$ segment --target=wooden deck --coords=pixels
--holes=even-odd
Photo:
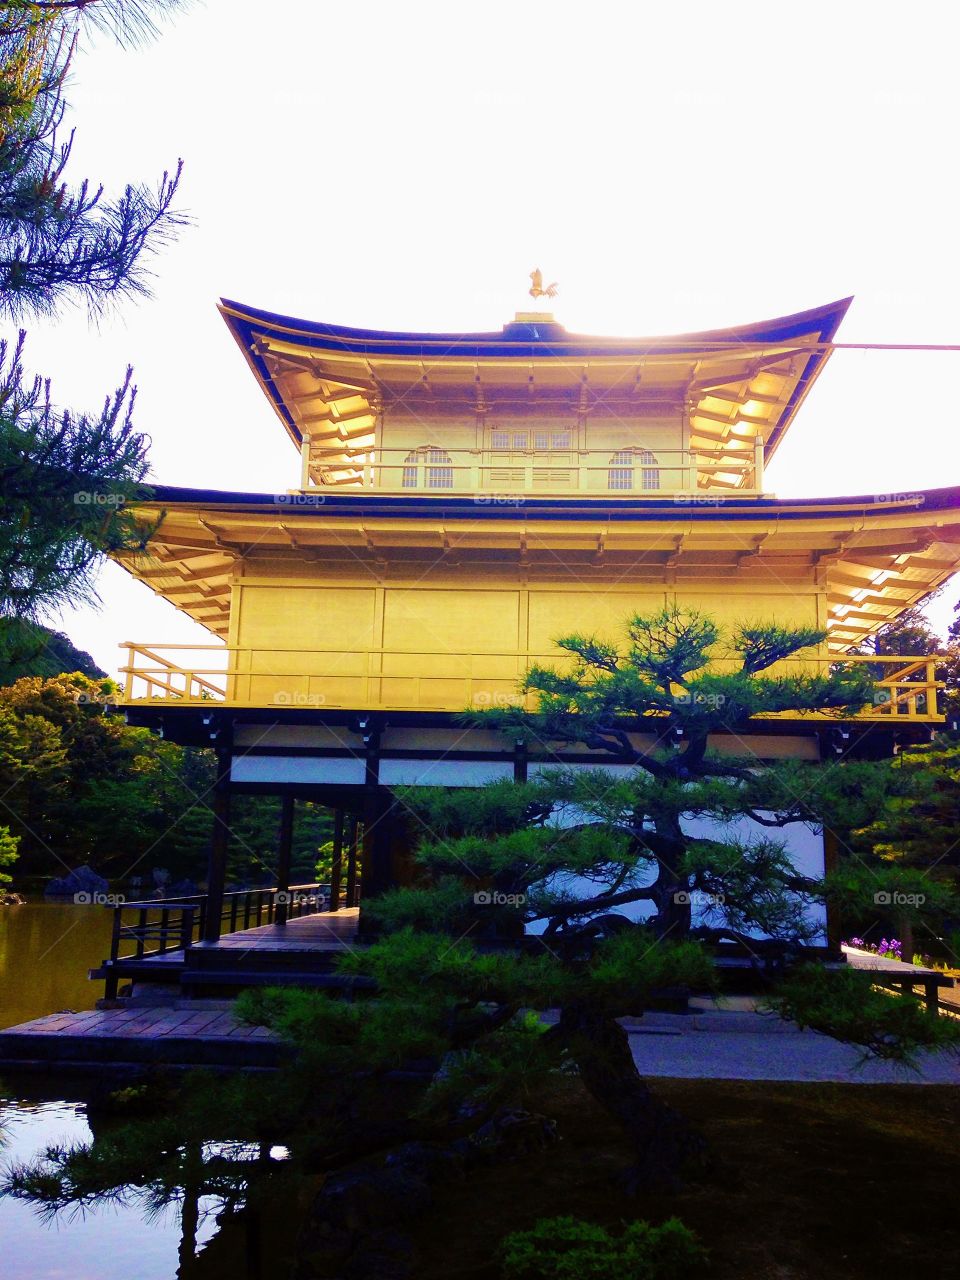
[[[0,1068],[25,1070],[130,1068],[164,1064],[181,1067],[270,1068],[279,1064],[286,1049],[268,1029],[240,1024],[233,1015],[230,999],[216,998],[252,986],[277,984],[348,989],[370,985],[369,979],[340,978],[332,972],[335,957],[356,944],[359,908],[299,917],[283,925],[269,924],[228,934],[215,943],[199,943],[187,949],[121,962],[121,973],[140,995],[107,1002],[94,1011],[63,1011],[0,1031]],[[157,988],[176,988],[157,1003]],[[104,968],[91,972],[102,980]]]
[[[0,1067],[10,1070],[88,1069],[97,1071],[156,1065],[190,1067],[273,1068],[281,1061],[285,1048],[271,1030],[239,1024],[227,1002],[177,1002],[152,1008],[131,1002],[109,1009],[77,1012],[63,1011],[0,1031]]]
[[[133,984],[136,990],[142,984],[175,986],[183,996],[229,995],[245,987],[272,984],[324,987],[345,984],[333,975],[335,958],[356,944],[360,908],[346,908],[334,913],[322,912],[295,918],[282,925],[273,923],[227,933],[216,942],[198,942],[187,948],[172,949],[158,954],[135,955],[104,964],[90,972],[91,979]]]
[[[356,939],[359,919],[359,908],[345,908],[335,912],[323,912],[290,920],[284,925],[271,924],[227,934],[216,943],[201,944],[191,950],[225,949],[232,951],[254,952],[269,951],[336,952],[351,948]]]
[[[937,1012],[941,1005],[953,1010],[958,1007],[954,978],[939,971],[843,946],[847,964],[852,967],[875,974],[878,985],[891,986],[909,995],[917,986],[923,989],[924,999],[930,1012]]]
[[[352,986],[372,986],[368,978],[353,979],[331,973],[336,956],[357,944],[358,909],[310,915],[280,925],[270,924],[229,934],[216,943],[201,943],[187,949],[135,962],[144,979],[134,976],[135,991],[150,993],[110,1002],[94,1011],[63,1011],[0,1031],[0,1068],[10,1070],[142,1070],[152,1066],[266,1069],[277,1067],[288,1050],[270,1030],[238,1023],[230,999],[214,998],[249,986],[281,984],[337,988],[349,997]],[[937,1009],[937,996],[953,987],[953,979],[940,973],[847,950],[847,961],[854,967],[872,970],[880,981],[907,988],[922,987],[932,1013]],[[158,1002],[158,985],[176,987]]]

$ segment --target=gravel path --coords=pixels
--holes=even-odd
[[[689,1014],[649,1014],[640,1019],[623,1019],[638,1068],[645,1076],[786,1081],[830,1081],[852,1083],[960,1084],[960,1056],[950,1053],[921,1055],[917,1071],[874,1060],[861,1065],[860,1051],[814,1031],[801,1031],[796,1025],[755,1011],[750,1000],[725,1000],[721,1009],[707,1001],[690,1002],[700,1009]]]

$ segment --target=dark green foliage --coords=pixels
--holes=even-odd
[[[701,1273],[708,1257],[692,1232],[675,1217],[656,1227],[643,1220],[626,1224],[620,1234],[615,1235],[603,1227],[569,1216],[539,1220],[532,1229],[511,1234],[502,1242],[501,1255],[503,1280],[682,1280]]]
[[[929,867],[909,867],[876,859],[860,860],[843,860],[838,868],[826,876],[826,892],[829,900],[836,904],[845,922],[858,929],[880,917],[892,917],[918,925],[939,923],[945,916],[955,916],[960,910],[960,900],[955,885],[938,877],[934,856],[930,857]]]
[[[276,875],[281,805],[278,798],[269,796],[235,796],[231,804],[231,840],[228,853],[228,877],[235,883],[273,883]],[[328,809],[309,801],[298,801],[295,808],[294,835],[291,853],[291,883],[313,883],[317,878],[317,857],[319,848],[328,840],[332,829],[332,818]],[[197,822],[204,841],[209,841],[211,826],[210,795],[197,809]]]
[[[0,31],[0,64],[4,91],[0,95],[0,312],[13,319],[28,313],[52,314],[60,305],[81,297],[92,310],[102,310],[113,298],[148,292],[147,257],[175,234],[184,221],[171,208],[180,176],[180,164],[172,178],[165,172],[155,191],[142,184],[128,184],[118,198],[106,200],[103,189],[84,180],[72,188],[65,177],[74,138],[63,126],[66,109],[64,90],[83,16],[125,41],[153,32],[152,13],[173,6],[138,0],[77,0],[73,3],[39,4],[15,0],[5,5]]]
[[[0,825],[0,892],[4,885],[10,884],[12,877],[3,869],[11,867],[18,857],[18,851],[19,839],[11,834],[8,826]]]
[[[152,872],[160,868],[173,882],[185,878],[199,883],[205,877],[212,825],[212,793],[216,766],[214,753],[168,742],[142,728],[129,727],[111,710],[118,694],[114,682],[74,674],[47,679],[27,677],[0,691],[0,815],[21,842],[21,874],[62,875],[66,865],[89,863],[109,878],[141,877],[145,894],[153,891]],[[229,876],[234,884],[272,883],[275,877],[280,816],[279,801],[273,797],[238,797],[233,807]],[[300,883],[313,881],[317,850],[331,830],[330,814],[318,805],[298,804],[291,878]]]
[[[829,971],[820,966],[808,965],[799,969],[781,984],[770,1004],[781,1016],[864,1048],[865,1054],[909,1065],[920,1049],[960,1048],[960,1024],[954,1020],[930,1015],[915,998],[889,994],[874,988],[867,973],[851,969]]]
[[[883,934],[901,939],[904,960],[911,960],[916,953],[932,953],[956,966],[960,961],[956,947],[944,940],[944,923],[960,917],[960,859],[957,852],[957,826],[960,819],[960,747],[941,735],[932,744],[907,751],[883,764],[885,791],[872,806],[851,805],[852,830],[848,832],[845,846],[857,856],[842,858],[839,867],[826,878],[829,897],[839,910],[847,935],[855,931],[875,941]]]
[[[14,352],[0,341],[0,470],[4,499],[4,519],[0,526],[0,641],[11,647],[0,658],[7,664],[15,662],[24,637],[22,622],[34,622],[38,612],[95,598],[93,574],[105,553],[143,548],[147,532],[130,512],[129,503],[149,493],[143,484],[147,470],[145,438],[134,429],[132,415],[135,393],[131,390],[130,373],[97,415],[76,414],[56,409],[51,402],[49,385],[25,376],[21,362],[23,335]]]
[[[440,1055],[446,1043],[438,1029],[448,1008],[426,1008],[418,998],[356,1004],[344,1002],[321,993],[286,988],[249,990],[239,997],[236,1007],[237,1015],[252,1024],[269,1026],[298,1046],[311,1071],[322,1077],[344,1076],[357,1069],[380,1070],[401,1065],[406,1059]]]
[[[923,610],[940,592],[935,592],[922,603],[906,609],[894,620],[878,629],[861,651],[881,655],[925,656],[938,653],[942,646],[940,639],[933,630]]]
[[[933,744],[903,752],[890,770],[895,789],[873,821],[864,825],[862,835],[883,861],[895,866],[934,870],[939,877],[955,882],[960,874],[960,850],[956,839],[960,822],[960,745],[941,738]]]
[[[651,615],[635,615],[626,622],[627,644],[622,646],[581,634],[560,637],[555,643],[570,656],[565,668],[533,666],[522,681],[522,691],[535,695],[536,709],[530,714],[518,708],[493,709],[471,718],[519,733],[532,743],[576,741],[632,762],[640,755],[625,736],[630,721],[656,713],[663,734],[679,732],[698,742],[713,730],[741,729],[752,716],[785,712],[832,711],[840,717],[852,715],[872,700],[873,680],[859,665],[838,663],[825,675],[796,659],[824,641],[825,633],[808,628],[786,629],[774,623],[739,624],[726,636],[712,619],[697,612],[671,608]],[[774,664],[790,659],[791,670],[771,671]]]
[[[147,293],[149,255],[183,223],[171,208],[181,173],[163,175],[156,190],[130,183],[114,201],[85,181],[72,188],[65,177],[74,135],[64,129],[64,85],[83,21],[95,23],[125,41],[153,32],[152,15],[173,6],[158,0],[70,0],[46,5],[15,0],[4,6],[0,32],[0,312],[13,319],[30,313],[53,314],[65,303],[82,298],[94,312],[125,295]],[[94,599],[94,572],[105,553],[143,548],[147,532],[130,513],[130,503],[145,495],[146,441],[133,427],[131,369],[98,412],[76,414],[53,405],[49,380],[27,377],[22,366],[23,331],[16,343],[0,342],[0,479],[4,500],[4,520],[0,524],[0,663],[9,679],[21,673],[23,624],[63,605]],[[36,674],[55,674],[43,666]]]
[[[95,680],[107,679],[107,673],[100,669],[89,654],[76,648],[66,634],[22,619],[0,619],[0,686],[6,686],[25,676],[36,676],[47,678],[76,672]]]
[[[472,921],[472,894],[462,879],[452,875],[442,875],[428,887],[391,890],[364,905],[364,915],[386,933],[396,933],[408,927],[418,931],[426,931],[432,928],[458,936]]]

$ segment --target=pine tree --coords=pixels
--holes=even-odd
[[[565,1065],[575,1067],[584,1085],[622,1124],[636,1150],[629,1183],[672,1182],[701,1149],[698,1137],[639,1077],[620,1017],[640,1015],[671,990],[712,988],[713,968],[707,944],[730,940],[749,954],[797,955],[815,934],[804,907],[825,897],[827,884],[798,874],[777,832],[792,823],[831,820],[844,807],[862,819],[884,784],[878,767],[778,764],[714,754],[710,737],[722,730],[741,735],[756,715],[823,713],[848,717],[870,702],[874,686],[860,665],[838,664],[828,671],[777,668],[822,641],[822,632],[743,625],[727,636],[706,616],[670,611],[629,621],[627,649],[593,637],[568,636],[557,643],[570,657],[566,670],[536,666],[522,684],[536,701],[532,713],[505,707],[479,717],[538,749],[579,742],[635,769],[631,775],[553,770],[528,783],[499,782],[477,790],[408,789],[398,794],[413,819],[419,884],[387,893],[363,908],[380,930],[381,939],[341,960],[342,974],[374,980],[378,995],[360,1011],[321,995],[283,992],[245,998],[249,1015],[277,1026],[296,1040],[307,1063],[326,1079],[347,1067],[375,1072],[429,1056],[442,1064],[414,1113],[452,1123],[486,1120],[498,1106],[536,1097],[537,1083]],[[929,1017],[913,1000],[892,1000],[872,989],[868,975],[799,966],[771,1002],[783,1012],[884,1058],[901,1059],[957,1039],[954,1023]],[[652,913],[638,922],[617,909],[640,903]],[[549,1027],[527,1014],[530,1008],[558,1010]],[[695,829],[697,819],[710,819],[713,830]]]
[[[83,25],[93,23],[127,44],[154,32],[154,17],[176,6],[161,0],[10,0],[0,17],[0,313],[8,318],[50,313],[79,298],[95,313],[125,295],[147,293],[149,256],[183,224],[173,207],[181,169],[163,176],[155,189],[132,183],[114,200],[86,180],[72,187],[65,178],[74,136],[63,134],[66,80]],[[131,369],[98,414],[74,414],[53,406],[49,381],[25,376],[22,363],[24,333],[17,340],[0,342],[0,480],[5,516],[0,533],[0,666],[15,666],[40,612],[92,598],[94,572],[104,553],[142,546],[143,538],[124,508],[131,499],[144,493],[146,441],[132,426]]]
[[[132,414],[136,394],[130,387],[131,370],[96,417],[57,410],[51,402],[49,383],[25,375],[22,363],[23,335],[13,352],[0,340],[0,468],[5,518],[0,527],[0,661],[15,662],[40,612],[95,598],[93,583],[96,569],[106,552],[144,547],[145,534],[127,509],[127,502],[148,492],[143,483],[147,470],[145,438],[134,429]]]
[[[12,0],[0,17],[0,64],[3,87],[0,97],[0,313],[14,319],[29,314],[51,314],[64,302],[80,298],[95,312],[122,295],[147,293],[149,255],[170,238],[184,221],[172,208],[183,164],[179,161],[173,174],[164,173],[155,189],[131,182],[117,199],[106,199],[104,189],[85,180],[71,188],[65,176],[73,145],[73,131],[64,137],[65,87],[82,22],[92,22],[128,43],[153,31],[152,15],[173,6],[136,0],[67,0],[45,4],[36,0]]]

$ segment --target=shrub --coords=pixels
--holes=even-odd
[[[614,1236],[603,1227],[568,1216],[540,1220],[529,1230],[512,1233],[500,1245],[503,1280],[681,1280],[700,1271],[706,1262],[706,1254],[693,1233],[674,1217],[655,1227],[643,1220],[627,1224],[620,1236]]]

